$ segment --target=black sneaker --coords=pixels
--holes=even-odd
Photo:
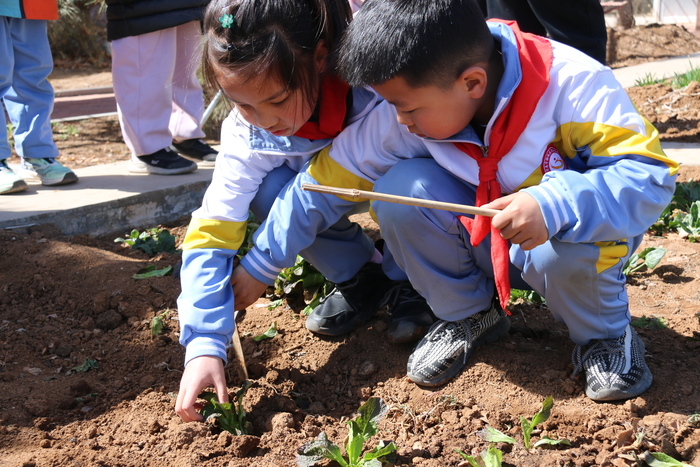
[[[423,337],[434,322],[436,318],[426,301],[413,287],[408,280],[394,282],[385,299],[385,304],[389,304],[390,317],[388,328],[388,341],[393,344],[414,342]]]
[[[306,327],[311,331],[318,334],[333,336],[339,336],[349,333],[372,318],[383,305],[384,298],[391,281],[383,272],[380,264],[372,263],[366,263],[354,277],[347,281],[336,284],[335,289],[328,295],[321,302],[308,317],[306,321]]]
[[[209,163],[213,164],[216,160],[218,152],[210,146],[202,139],[190,139],[177,143],[173,142],[170,148],[183,156],[196,161]]]
[[[148,173],[166,175],[173,175],[194,172],[197,168],[197,164],[178,155],[169,148],[164,148],[152,154],[140,156],[138,156],[139,162],[131,162],[128,171],[134,173]]]
[[[588,397],[596,401],[608,401],[628,399],[639,395],[646,391],[652,383],[653,377],[645,361],[645,345],[634,329],[628,324],[623,335],[615,339],[595,340],[588,344],[584,353],[584,346],[576,345],[572,358],[574,365],[574,375],[584,369],[586,377],[585,392]]]
[[[438,386],[446,383],[462,370],[471,354],[476,347],[494,342],[507,333],[511,323],[495,299],[490,308],[465,319],[453,322],[438,320],[430,329],[426,335],[417,345],[409,358],[407,366],[407,374],[410,380],[420,385],[429,386]]]

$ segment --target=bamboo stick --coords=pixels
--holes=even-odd
[[[422,199],[354,189],[348,189],[304,183],[301,188],[308,191],[330,194],[355,200],[364,199],[384,201],[393,203],[409,205],[428,208],[492,217],[501,211],[495,209],[481,208],[473,206]]]

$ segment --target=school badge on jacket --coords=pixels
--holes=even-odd
[[[561,155],[557,147],[553,144],[549,144],[545,150],[542,160],[541,168],[543,174],[551,171],[562,170],[566,170],[568,167],[565,159]]]

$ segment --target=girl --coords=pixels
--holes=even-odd
[[[276,197],[312,156],[328,146],[344,127],[363,118],[377,103],[377,95],[363,88],[352,89],[331,72],[334,50],[352,15],[348,0],[214,0],[207,8],[203,24],[206,37],[203,60],[204,75],[211,85],[220,89],[235,107],[222,126],[221,147],[212,182],[205,195],[201,208],[194,212],[183,246],[182,291],[178,303],[181,332],[180,343],[186,347],[185,367],[176,404],[176,411],[184,421],[202,420],[195,408],[196,398],[204,387],[214,386],[221,403],[228,401],[224,369],[226,347],[234,330],[234,309],[243,309],[257,300],[279,272],[253,249],[244,258],[241,265],[234,268],[234,257],[244,238],[249,209],[261,220],[266,217]],[[362,273],[363,283],[372,285],[371,309],[377,310],[390,282],[381,271],[381,255],[359,226],[345,218],[316,236],[315,242],[300,253],[330,280],[337,283],[349,282]],[[294,249],[294,232],[287,232],[283,248]]]

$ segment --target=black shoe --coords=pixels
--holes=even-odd
[[[363,324],[373,317],[382,306],[391,281],[383,272],[380,264],[372,263],[366,263],[352,279],[337,284],[332,293],[326,296],[306,320],[306,328],[313,332],[321,335],[337,336],[347,334]]]
[[[203,139],[190,139],[177,143],[173,142],[170,148],[183,156],[197,161],[215,163],[218,153],[218,152],[207,144]]]
[[[133,173],[147,173],[167,175],[171,175],[182,174],[192,172],[197,169],[197,164],[178,155],[169,148],[164,148],[152,154],[140,156],[138,156],[139,162],[130,162],[129,171]]]
[[[393,344],[398,344],[418,341],[422,338],[437,319],[426,301],[413,287],[409,281],[396,281],[391,288],[386,296],[385,303],[389,305],[391,315],[388,327],[388,341]]]

